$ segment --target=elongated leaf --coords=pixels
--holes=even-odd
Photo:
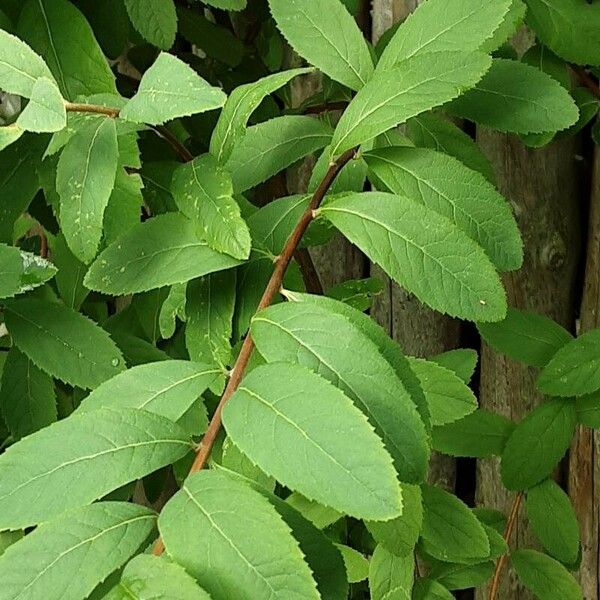
[[[330,221],[351,241],[401,285],[430,307],[454,316],[477,321],[497,321],[504,317],[506,310],[505,295],[497,273],[481,249],[465,234],[446,219],[430,209],[406,198],[383,193],[373,192],[351,195],[328,203],[318,211]]]
[[[216,109],[225,104],[226,96],[221,89],[211,86],[190,67],[175,56],[163,52],[143,76],[137,94],[125,105],[120,114],[121,118],[134,122],[158,125],[175,118]],[[173,0],[158,0],[162,4],[167,5]],[[145,16],[147,3],[143,3]]]
[[[42,77],[37,80],[32,89],[29,102],[18,118],[16,124],[24,130],[41,133],[59,131],[67,125],[66,111],[63,99],[58,88],[54,82],[46,77]]]
[[[272,74],[254,82],[239,86],[232,91],[225,104],[212,134],[210,142],[210,153],[221,163],[227,162],[235,146],[244,136],[249,118],[267,96],[285,85],[295,77],[313,71],[309,68],[299,68]]]
[[[541,600],[583,600],[583,595],[578,583],[570,573],[557,561],[537,551],[520,549],[512,553],[510,559],[520,581]]]
[[[21,11],[17,29],[18,35],[43,57],[50,69],[64,97],[74,101],[77,97],[100,93],[116,94],[115,79],[86,19],[80,11],[69,0],[28,0]],[[45,72],[37,75],[49,77]]]
[[[545,402],[531,412],[517,425],[507,443],[502,456],[501,471],[503,484],[510,490],[525,490],[546,479],[563,456],[569,446],[576,424],[575,404],[572,400],[554,399]]]
[[[33,90],[38,79],[43,77],[53,79],[51,72],[42,58],[38,55],[25,43],[17,37],[0,28],[0,88],[5,92],[22,96],[27,98],[31,97]]]
[[[44,371],[65,382],[83,388],[93,388],[123,370],[123,361],[119,350],[106,332],[85,316],[57,303],[31,298],[6,302],[5,311],[6,324],[16,346]]]
[[[586,333],[577,338],[570,341],[558,349],[538,378],[537,386],[544,393],[556,396],[578,396],[594,392],[600,388],[600,328]]]
[[[371,139],[421,113],[452,100],[477,83],[490,66],[490,58],[482,53],[450,52],[420,54],[400,63],[392,69],[378,70],[370,81],[353,99],[340,120],[331,143],[331,156],[337,156],[349,149]]]
[[[37,432],[13,445],[0,457],[0,465],[3,475],[0,485],[0,529],[16,529],[47,521],[69,509],[88,504],[127,483],[144,476],[184,456],[190,448],[189,437],[179,426],[163,417],[145,411],[130,409],[101,409],[87,414],[74,415]]]
[[[107,407],[116,409],[126,407],[141,409],[163,416],[173,421],[179,420],[195,401],[212,383],[221,371],[201,364],[179,360],[170,360],[161,362],[140,365],[127,370],[107,381],[94,390],[81,404],[77,412],[84,413]]]
[[[181,212],[197,223],[199,233],[214,250],[228,254],[239,259],[245,259],[249,257],[251,246],[250,232],[240,212],[240,208],[233,196],[233,187],[231,176],[220,166],[212,155],[206,154],[179,167],[174,174],[170,190]]]
[[[354,90],[358,90],[366,84],[373,72],[373,60],[363,36],[354,19],[339,0],[269,0],[270,9],[279,29],[295,51],[333,79]]]
[[[390,457],[362,414],[342,392],[314,373],[298,365],[275,363],[256,368],[246,377],[223,411],[223,420],[228,434],[239,448],[255,463],[286,486],[310,498],[359,518],[388,519],[399,515],[402,507],[399,487]],[[353,431],[351,439],[341,432]]]
[[[39,369],[23,354],[14,346],[8,353],[4,364],[0,394],[0,408],[8,429],[16,441],[56,421],[57,415],[56,400],[53,381],[48,375]]]
[[[417,8],[396,31],[379,60],[378,69],[389,69],[399,62],[421,53],[463,51],[477,51],[500,25],[510,6],[512,0],[461,0],[450,4],[443,0],[429,0]]]
[[[128,15],[134,27],[147,41],[163,50],[168,50],[174,43],[177,30],[177,18],[174,0],[124,0]]]
[[[217,472],[205,471],[187,478],[181,490],[166,504],[159,518],[159,529],[169,555],[186,569],[215,600],[229,600],[234,597],[245,600],[267,597],[284,600],[293,597],[311,599],[319,598],[314,580],[299,548],[288,527],[267,500],[243,482]]]
[[[477,351],[470,349],[456,349],[441,353],[431,358],[430,360],[452,371],[467,384],[471,381],[478,363],[478,356]]]
[[[366,579],[367,579],[369,571],[369,560],[361,553],[352,547],[341,544],[336,544],[336,547],[342,556],[344,561],[347,579],[349,583],[357,583]]]
[[[424,519],[421,533],[424,550],[433,557],[446,562],[470,562],[474,560],[487,558],[491,550],[485,530],[480,522],[466,505],[455,496],[437,487],[426,485],[422,485],[422,491],[424,510]]]
[[[89,293],[83,284],[83,280],[87,269],[86,265],[76,258],[68,247],[63,235],[60,234],[54,238],[49,239],[49,245],[51,250],[52,260],[58,269],[55,279],[59,294],[66,305],[70,308],[78,310],[81,305]]]
[[[548,553],[558,560],[565,564],[574,564],[577,560],[579,552],[579,527],[576,514],[568,496],[553,480],[548,479],[527,491],[527,515],[532,528],[536,536]]]
[[[0,244],[0,298],[9,298],[40,286],[56,274],[56,268],[46,260],[34,254],[22,251],[15,247]]]
[[[577,122],[578,110],[574,101],[565,89],[551,77],[539,70],[517,61],[502,59],[494,59],[492,67],[475,88],[453,102],[449,108],[455,114],[500,131],[527,134],[563,130]]]
[[[60,198],[60,221],[67,244],[75,256],[85,263],[91,262],[97,253],[102,235],[104,214],[115,183],[118,161],[118,148],[115,121],[107,118],[95,120],[76,132],[66,145],[59,159],[57,172],[56,189]]]
[[[205,241],[198,238],[195,223],[180,214],[170,213],[155,217],[134,227],[103,251],[91,266],[84,280],[85,285],[91,289],[115,295],[140,292],[185,282],[207,274],[237,266],[239,262],[231,257],[212,250]]]
[[[465,167],[456,159],[428,149],[392,147],[376,150],[365,154],[365,159],[377,182],[381,182],[390,192],[416,200],[448,218],[482,247],[490,259],[500,270],[508,271],[520,268],[523,258],[522,243],[517,225],[508,202],[480,174]]]
[[[505,319],[497,323],[478,324],[479,331],[484,340],[497,351],[525,364],[538,367],[544,367],[556,353],[573,339],[570,333],[554,321],[544,316],[513,308],[509,308]]]
[[[399,557],[391,553],[384,546],[380,545],[376,547],[370,562],[369,573],[369,588],[372,600],[410,600],[412,596],[412,589],[414,577],[414,557],[410,555]]]
[[[68,598],[84,598],[111,573],[123,565],[142,545],[155,527],[156,515],[148,509],[134,504],[118,502],[103,502],[71,511],[59,519],[43,525],[7,550],[0,558],[0,575],[2,582],[2,599],[9,600],[43,598],[50,600],[64,600]]]
[[[173,600],[210,600],[210,596],[198,586],[194,579],[179,565],[164,558],[145,554],[140,554],[127,564],[121,576],[120,583],[104,597],[104,600],[150,600],[162,598]]]
[[[232,175],[235,193],[241,193],[257,185],[307,155],[326,146],[331,140],[332,130],[328,125],[317,119],[306,116],[284,116],[275,118],[248,128],[246,134],[236,145],[226,163],[226,168]]]
[[[372,342],[343,316],[319,306],[303,302],[278,304],[260,312],[253,320],[251,332],[260,354],[269,362],[283,361],[300,363],[321,375],[340,388],[367,416],[384,442],[393,459],[401,481],[419,483],[425,474],[428,457],[425,428],[409,395],[400,380]],[[337,331],[333,338],[330,331]]]

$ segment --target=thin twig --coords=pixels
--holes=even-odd
[[[507,544],[509,544],[519,511],[520,506],[524,496],[523,492],[519,492],[514,499],[508,520],[504,535],[504,538]],[[507,559],[507,553],[504,553],[498,558],[492,582],[490,587],[489,600],[496,600],[501,574]]]
[[[305,286],[307,291],[312,294],[323,295],[324,291],[319,275],[312,258],[307,248],[298,248],[295,253],[294,257],[300,268]]]

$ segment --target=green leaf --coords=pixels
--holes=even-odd
[[[177,30],[177,17],[174,0],[124,0],[128,15],[135,29],[149,42],[162,50],[169,50],[174,43]]]
[[[129,100],[120,113],[121,118],[138,123],[158,125],[175,118],[213,110],[222,107],[227,97],[221,89],[210,85],[203,79],[188,65],[173,55],[162,52],[151,67],[145,72],[135,96]],[[171,1],[156,0],[164,5]],[[144,16],[147,9],[144,2]]]
[[[180,566],[165,558],[144,554],[137,556],[127,564],[121,576],[119,584],[105,596],[103,600],[157,600],[161,598],[172,600],[210,600],[210,596],[196,584],[195,580]]]
[[[576,563],[579,553],[579,527],[576,514],[568,496],[553,480],[549,479],[528,490],[526,504],[529,522],[536,536],[547,552],[562,563],[569,565]]]
[[[171,192],[181,212],[196,223],[200,234],[214,250],[228,254],[238,259],[247,259],[250,253],[251,245],[250,231],[241,215],[239,206],[233,197],[233,186],[231,176],[220,166],[212,155],[205,154],[179,167],[174,173],[171,188]]]
[[[53,79],[51,72],[42,58],[38,55],[24,42],[17,37],[0,28],[0,88],[5,92],[30,98],[33,93],[34,88],[39,78]]]
[[[115,78],[94,36],[92,29],[81,12],[69,0],[28,0],[21,11],[17,30],[18,35],[43,57],[50,69],[64,97],[73,101],[79,96],[86,96],[98,93],[116,94]],[[39,72],[38,76],[45,76],[54,79],[46,73]]]
[[[10,145],[17,141],[25,132],[25,131],[15,124],[0,126],[0,152],[6,148]]]
[[[225,104],[213,131],[210,142],[210,151],[220,164],[227,162],[234,148],[244,136],[249,118],[267,96],[284,86],[297,76],[311,72],[311,68],[299,68],[272,74],[253,82],[236,87],[230,94]]]
[[[295,51],[330,77],[355,91],[364,86],[373,74],[373,61],[368,47],[363,36],[354,19],[339,0],[312,0],[308,2],[300,0],[269,0],[270,9],[279,29]]]
[[[527,11],[527,7],[523,0],[512,0],[508,11],[505,15],[501,24],[495,31],[491,38],[488,38],[480,49],[485,52],[493,52],[499,48],[516,33],[519,27],[523,22]]]
[[[23,354],[14,346],[7,354],[2,373],[2,380],[0,392],[0,408],[8,429],[16,441],[56,421],[57,415],[56,400],[53,381],[49,376],[39,369]]]
[[[417,8],[400,26],[386,47],[378,63],[378,69],[391,69],[399,62],[410,58],[418,54],[437,52],[472,51],[479,50],[500,25],[509,8],[511,0],[462,0],[448,4],[447,0],[429,0]]]
[[[594,392],[594,393],[576,398],[576,405],[578,422],[590,428],[600,428],[600,392]]]
[[[410,358],[409,362],[412,369],[419,379],[427,401],[432,425],[437,426],[442,425],[456,421],[477,410],[477,399],[468,386],[456,375],[448,369],[433,362],[422,359]]]
[[[204,3],[210,6],[220,9],[234,11],[239,11],[244,9],[247,4],[247,0],[203,0]]]
[[[479,559],[483,560],[489,556],[490,548],[488,537],[483,526],[468,507],[457,497],[437,487],[426,485],[422,485],[424,512],[423,524],[421,533],[423,548],[428,554],[439,560],[446,562],[468,563]]]
[[[220,371],[206,365],[180,360],[170,360],[136,366],[121,373],[96,388],[83,401],[78,409],[77,414],[86,413],[102,408],[131,408],[142,409],[165,417],[173,421],[179,420],[201,394],[213,383]]]
[[[397,556],[406,556],[413,551],[419,537],[423,519],[423,511],[420,487],[415,485],[402,484],[403,514],[388,521],[366,521],[365,525],[377,543],[385,547],[388,551]]]
[[[187,284],[176,284],[171,287],[167,297],[162,304],[159,315],[159,328],[162,339],[170,339],[174,334],[176,329],[177,319],[185,320],[185,309]]]
[[[363,554],[351,547],[341,544],[336,544],[335,546],[341,554],[344,561],[348,583],[357,583],[366,579],[367,579],[369,572],[369,561]]]
[[[95,120],[75,133],[63,150],[58,163],[56,186],[60,199],[60,213],[59,218],[66,241],[73,254],[86,264],[91,262],[97,253],[102,236],[104,214],[115,183],[118,160],[118,148],[115,123],[113,119],[106,118]]]
[[[575,403],[571,400],[553,399],[543,403],[528,414],[516,427],[507,442],[502,456],[501,473],[504,486],[511,490],[524,490],[530,488],[549,476],[556,465],[564,455],[570,444],[576,425]]]
[[[478,324],[478,329],[483,339],[495,350],[527,365],[539,367],[544,367],[558,351],[573,339],[570,333],[553,320],[545,316],[513,308],[509,308],[505,319],[497,323],[485,323]]]
[[[318,119],[307,116],[289,116],[278,117],[248,128],[246,134],[235,146],[225,166],[232,176],[235,193],[241,193],[261,183],[307,155],[324,147],[331,141],[332,130],[329,125]]]
[[[159,527],[168,555],[184,567],[215,600],[270,598],[283,600],[294,597],[317,600],[319,596],[309,568],[290,530],[267,499],[243,482],[214,471],[203,471],[187,478],[182,488],[166,505],[159,518]]]
[[[356,517],[375,520],[388,519],[400,514],[402,507],[399,487],[390,457],[362,414],[342,392],[314,373],[299,365],[276,363],[256,368],[248,374],[223,411],[223,421],[228,434],[241,451],[264,471],[288,487],[312,499]],[[350,438],[343,432],[353,431]]]
[[[57,272],[56,268],[46,260],[34,254],[20,250],[18,248],[0,243],[0,298],[8,298],[31,290],[41,285],[52,278]]]
[[[401,285],[430,307],[453,316],[476,321],[497,321],[504,317],[506,310],[505,294],[498,275],[480,247],[448,220],[426,207],[406,198],[384,193],[371,192],[350,195],[328,203],[318,211],[325,217],[351,241]]]
[[[452,100],[477,83],[490,66],[490,57],[481,53],[449,52],[420,54],[400,63],[391,70],[378,70],[366,86],[355,96],[342,116],[336,129],[331,144],[331,156],[338,156],[347,150],[369,140],[419,114]]]
[[[3,600],[15,600],[25,598],[44,598],[48,600],[64,600],[68,598],[86,598],[96,586],[137,552],[155,528],[156,515],[148,509],[134,504],[118,502],[103,502],[71,511],[59,519],[44,524],[12,546],[0,557],[0,574]]]
[[[467,168],[454,158],[428,149],[392,147],[372,151],[364,155],[370,170],[378,184],[383,184],[383,188],[397,195],[406,197],[419,202],[446,217],[482,247],[492,262],[503,272],[519,269],[523,260],[523,247],[518,227],[509,204],[482,175]]]
[[[285,502],[291,506],[307,520],[320,530],[324,529],[340,520],[344,515],[336,510],[308,499],[297,492],[294,492],[286,498]]]
[[[486,561],[471,565],[448,563],[439,563],[431,573],[431,576],[436,578],[437,581],[449,590],[460,590],[478,587],[483,585],[490,580],[494,573],[495,565],[495,561]]]
[[[541,600],[583,600],[583,595],[578,583],[570,573],[557,561],[535,550],[516,550],[510,556],[512,565],[516,572],[521,583]]]
[[[455,115],[466,118],[499,131],[525,134],[558,131],[573,125],[578,120],[578,110],[574,101],[567,91],[556,81],[546,74],[521,62],[504,59],[494,59],[491,68],[477,86],[452,103],[448,108]]]
[[[18,118],[16,124],[24,130],[41,133],[58,131],[66,127],[67,122],[66,117],[66,111],[63,99],[58,88],[54,82],[46,77],[42,77],[37,80],[32,89],[29,102]]]
[[[75,257],[67,245],[63,234],[57,236],[49,239],[49,243],[52,259],[58,270],[55,279],[59,294],[66,305],[70,308],[78,310],[90,292],[88,291],[83,284],[84,277],[87,270],[87,266]]]
[[[165,286],[182,283],[207,274],[237,266],[239,262],[231,257],[212,250],[205,241],[198,238],[195,224],[181,214],[169,213],[155,217],[137,225],[104,250],[91,266],[84,280],[84,284],[91,289],[114,295],[137,293]]]
[[[537,381],[537,386],[543,393],[554,396],[579,396],[594,392],[600,388],[600,329],[595,329],[567,342],[559,348],[541,373]]]
[[[190,438],[179,426],[163,417],[136,409],[101,409],[89,413],[71,416],[31,435],[8,448],[0,458],[0,465],[3,475],[0,485],[0,529],[17,529],[43,522],[62,514],[67,510],[88,504],[129,482],[140,478],[184,456],[190,448]]]
[[[412,590],[415,568],[414,557],[410,555],[399,557],[394,555],[387,550],[382,545],[376,547],[370,562],[369,573],[369,588],[372,600],[410,600],[412,596]]]
[[[512,421],[498,414],[482,410],[478,410],[458,421],[434,428],[432,432],[432,447],[439,452],[452,456],[458,456],[482,458],[501,455],[509,438],[515,427]]]
[[[471,381],[477,365],[478,359],[477,351],[470,349],[457,349],[444,352],[431,358],[430,360],[452,371],[467,384]]]
[[[60,304],[34,298],[16,299],[5,303],[5,315],[6,325],[16,346],[31,359],[34,364],[49,374],[65,382],[78,387],[92,389],[123,370],[123,360],[120,352],[107,333],[92,321],[83,315]]]
[[[454,600],[454,596],[450,593],[448,589],[435,580],[421,578],[416,580],[413,592],[412,600]]]
[[[276,485],[275,479],[267,475],[236,447],[228,436],[226,437],[222,447],[221,466],[228,470],[240,475],[255,484],[256,489],[260,488],[269,492],[273,492]]]
[[[412,483],[419,483],[425,475],[428,457],[425,428],[411,398],[400,380],[372,342],[344,316],[315,304],[302,302],[278,304],[262,311],[253,319],[251,330],[252,336],[259,352],[268,362],[284,361],[297,362],[313,370],[341,389],[367,416],[384,442],[393,459],[401,480]]]
[[[373,298],[381,293],[383,289],[383,284],[380,279],[373,277],[355,280],[348,280],[329,288],[326,292],[327,296],[347,304],[352,307],[360,311],[365,311],[371,308]]]

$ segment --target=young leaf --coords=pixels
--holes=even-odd
[[[53,79],[51,72],[42,58],[38,55],[25,43],[17,37],[7,32],[0,28],[0,87],[4,92],[19,95],[27,98],[31,97],[38,78],[44,78]]]
[[[59,131],[66,127],[67,122],[65,104],[58,88],[54,82],[46,77],[42,77],[37,80],[32,89],[29,102],[16,121],[16,125],[24,130],[41,133]]]
[[[412,590],[415,568],[413,555],[398,557],[391,553],[381,545],[376,547],[370,562],[369,571],[369,588],[372,600],[410,600],[412,596]]]
[[[298,365],[276,363],[256,368],[248,374],[223,411],[223,421],[228,434],[236,445],[266,473],[275,477],[278,481],[312,499],[356,517],[383,520],[397,516],[402,510],[400,490],[390,457],[363,415],[342,392],[314,373]],[[353,432],[351,437],[346,436],[347,431]]]
[[[372,342],[344,316],[320,306],[310,303],[282,303],[262,311],[253,319],[251,333],[261,355],[269,362],[285,361],[299,363],[315,371],[340,388],[367,416],[384,442],[393,459],[401,480],[412,483],[418,483],[424,479],[428,457],[425,428],[409,395],[400,380]],[[337,331],[332,339],[331,331]]]
[[[162,598],[172,600],[210,600],[210,596],[198,586],[194,579],[179,565],[165,558],[144,554],[140,554],[128,563],[122,573],[119,584],[105,596],[103,600],[149,600]]]
[[[63,600],[67,598],[87,598],[96,586],[137,552],[152,532],[156,522],[156,515],[147,508],[135,504],[120,502],[103,502],[71,511],[59,519],[44,524],[8,549],[0,558],[0,577],[2,581],[2,598],[8,600],[15,600],[25,598],[44,598],[48,600]],[[65,489],[56,491],[61,496]]]
[[[212,155],[206,154],[178,167],[174,174],[171,186],[172,194],[181,212],[196,223],[200,234],[214,250],[228,254],[238,259],[247,259],[250,253],[251,245],[250,231],[241,215],[239,206],[233,197],[233,187],[231,177],[217,162]]]
[[[127,103],[120,113],[121,118],[138,123],[158,125],[175,118],[213,110],[222,107],[227,97],[221,89],[210,85],[189,66],[173,55],[162,52],[151,67],[144,73],[137,92]],[[173,0],[156,0],[163,4],[167,4]],[[143,12],[146,16],[146,7]]]
[[[479,559],[483,560],[489,556],[490,548],[488,537],[483,526],[468,507],[455,496],[437,487],[423,484],[422,489],[424,512],[423,526],[421,533],[424,550],[430,555],[439,560],[446,562],[468,563]]]
[[[63,150],[58,163],[56,183],[56,189],[60,198],[60,223],[67,243],[74,255],[86,264],[91,262],[97,253],[102,236],[104,214],[115,183],[118,161],[118,148],[115,121],[109,118],[96,119],[75,133]]]
[[[160,333],[163,339],[170,339],[174,334],[176,329],[177,319],[185,321],[185,309],[187,284],[176,284],[171,287],[167,297],[161,306],[158,320]]]
[[[6,301],[5,310],[6,325],[16,346],[31,359],[34,364],[52,376],[72,385],[91,389],[123,370],[123,360],[120,352],[107,333],[87,317],[60,304],[33,298]]]
[[[549,476],[568,448],[576,425],[576,416],[575,405],[572,400],[554,399],[545,402],[528,414],[516,427],[507,442],[502,456],[501,471],[503,484],[510,490],[524,490],[530,488]]]
[[[236,145],[245,135],[248,119],[266,97],[285,85],[295,77],[313,71],[309,68],[299,68],[272,74],[256,81],[236,87],[230,94],[225,104],[213,131],[210,142],[210,151],[220,164],[226,163]]]
[[[0,243],[0,298],[9,298],[31,290],[41,285],[53,277],[57,271],[55,267],[46,260],[34,254],[20,250],[18,248]]]
[[[306,116],[289,116],[278,117],[248,128],[246,134],[236,145],[226,163],[226,168],[232,175],[234,189],[236,193],[241,193],[261,183],[307,155],[326,146],[331,141],[332,129],[321,120]]]
[[[541,600],[583,600],[583,595],[578,583],[570,573],[557,561],[535,550],[520,549],[513,552],[510,557],[512,565],[517,573],[519,579],[527,589],[534,593]]]
[[[233,598],[259,598],[268,597],[279,600],[295,597],[317,600],[319,596],[309,568],[289,528],[268,501],[244,482],[215,471],[204,471],[188,477],[182,488],[166,505],[159,518],[159,527],[168,555],[184,567],[210,595],[213,600],[229,600]]]
[[[100,409],[89,413],[71,416],[31,435],[10,447],[0,458],[0,465],[3,475],[0,485],[0,529],[17,529],[44,522],[70,509],[88,504],[127,483],[140,478],[183,457],[190,449],[190,438],[179,426],[163,417],[136,409]]]
[[[213,383],[221,371],[201,364],[180,360],[168,360],[162,362],[139,365],[123,372],[105,382],[90,393],[79,406],[77,413],[85,413],[106,407],[115,409],[127,407],[145,410],[165,417],[173,421],[179,420],[192,405],[197,398]]]
[[[467,384],[470,382],[477,366],[478,358],[477,351],[470,349],[457,349],[444,352],[431,358],[430,360],[452,371]]]
[[[477,86],[452,103],[449,108],[452,113],[500,131],[524,134],[563,130],[577,122],[578,110],[574,101],[566,90],[557,82],[546,74],[535,68],[520,62],[506,59],[494,59],[492,66]]]
[[[430,307],[453,316],[476,321],[497,321],[504,317],[506,310],[505,294],[498,275],[480,247],[448,220],[426,207],[406,198],[385,193],[371,192],[349,195],[327,204],[318,211],[401,285]]]
[[[168,50],[174,43],[177,30],[177,18],[174,0],[124,0],[128,15],[135,29],[150,43],[163,50]]]
[[[53,381],[48,375],[39,369],[23,354],[14,346],[7,354],[2,373],[2,380],[0,392],[0,409],[9,430],[14,439],[18,440],[56,421],[57,415],[56,400]]]
[[[568,342],[558,349],[539,376],[537,386],[543,393],[554,396],[579,396],[594,392],[600,388],[600,328],[583,334],[577,338]]]
[[[528,490],[526,504],[529,522],[537,538],[548,553],[561,562],[568,565],[576,564],[579,552],[579,527],[576,514],[568,496],[553,480],[549,479]]]
[[[279,29],[295,51],[331,78],[356,91],[365,85],[373,73],[373,59],[363,36],[354,19],[339,0],[269,0],[270,9]]]
[[[509,438],[515,427],[512,421],[498,414],[480,409],[458,421],[434,428],[432,432],[432,447],[439,452],[452,456],[483,458],[501,455]]]
[[[454,99],[467,89],[477,83],[490,66],[490,58],[482,53],[450,52],[420,54],[400,63],[391,70],[378,70],[369,82],[353,99],[340,120],[331,143],[331,156],[336,157],[351,148],[369,140],[419,114]]]
[[[239,262],[230,256],[213,251],[207,243],[196,235],[196,225],[181,214],[169,213],[148,220],[131,229],[102,252],[91,266],[84,280],[84,284],[91,289],[114,295],[137,293],[180,283],[217,271],[228,269],[237,266]]]
[[[416,200],[453,221],[459,228],[480,245],[499,270],[508,271],[520,268],[523,258],[523,247],[518,227],[509,204],[480,174],[467,168],[454,158],[428,149],[392,147],[367,152],[364,157],[375,180],[394,194]]]
[[[429,0],[422,4],[403,22],[387,45],[378,63],[378,69],[391,69],[399,62],[408,59],[417,54],[434,52],[473,51],[478,50],[500,25],[512,0],[463,0],[449,4],[444,0]]]
[[[545,316],[513,308],[509,308],[505,319],[497,323],[478,323],[478,329],[482,337],[491,347],[515,360],[531,366],[544,367],[559,350],[573,339],[570,333],[557,323]]]
[[[412,358],[408,360],[412,369],[419,379],[427,401],[432,425],[437,426],[442,425],[456,421],[475,411],[477,407],[477,399],[467,385],[456,375],[451,371],[433,362],[422,359]]]

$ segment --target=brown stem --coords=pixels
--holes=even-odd
[[[588,72],[586,69],[578,65],[571,64],[570,67],[575,72],[578,77],[580,81],[594,96],[600,100],[600,86]]]
[[[520,506],[524,496],[523,492],[519,492],[514,499],[505,531],[504,538],[507,544],[509,543],[518,515]],[[504,553],[498,558],[492,582],[490,587],[489,600],[496,600],[501,574],[507,559],[507,553]]]

